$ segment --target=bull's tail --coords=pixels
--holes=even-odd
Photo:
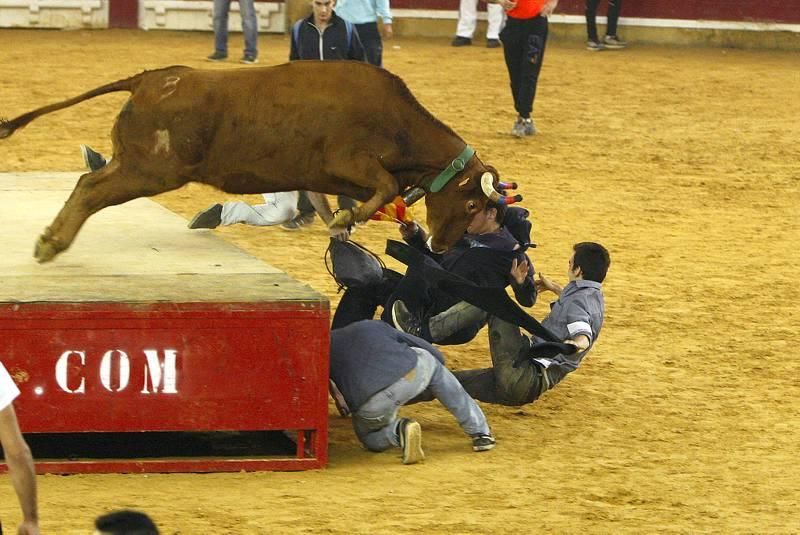
[[[121,91],[126,91],[133,92],[144,73],[141,73],[132,77],[123,80],[119,80],[94,89],[75,97],[53,104],[42,107],[19,116],[11,120],[0,119],[0,140],[9,137],[18,129],[25,126],[32,121],[40,116],[72,106],[81,102],[104,94]]]

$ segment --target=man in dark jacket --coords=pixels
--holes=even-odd
[[[472,339],[485,324],[487,316],[483,310],[463,302],[458,298],[429,284],[422,274],[409,269],[404,276],[387,268],[382,283],[364,288],[349,288],[342,297],[334,317],[333,327],[338,328],[358,320],[372,318],[379,305],[384,307],[382,319],[404,331],[434,343],[448,345],[465,343]],[[400,229],[404,239],[413,247],[430,256],[429,261],[438,263],[443,269],[482,287],[504,288],[511,284],[518,302],[525,307],[533,306],[537,295],[533,280],[533,266],[524,251],[523,245],[530,241],[526,210],[488,202],[485,210],[476,215],[463,238],[450,250],[442,255],[435,255],[426,247],[426,233],[414,223]],[[512,234],[509,222],[513,219],[515,228],[526,227],[525,237]]]
[[[289,60],[351,60],[366,61],[366,56],[358,32],[353,24],[345,21],[334,12],[336,0],[312,0],[312,14],[298,21],[293,25],[290,56]]]
[[[404,464],[412,464],[424,459],[421,443],[421,428],[415,420],[397,418],[399,408],[426,389],[455,416],[465,433],[471,437],[474,451],[486,451],[493,448],[495,443],[483,412],[444,365],[444,358],[438,350],[423,340],[396,330],[383,321],[365,320],[331,331],[330,366],[330,378],[346,403],[353,416],[353,427],[359,439],[369,450],[379,452],[394,447],[402,448]]]

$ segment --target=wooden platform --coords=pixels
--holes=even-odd
[[[107,442],[109,432],[123,443],[127,433],[157,432],[186,433],[289,431],[297,438],[292,455],[180,457],[136,459],[106,458],[36,459],[41,472],[126,471],[201,471],[317,468],[327,460],[327,399],[329,304],[324,296],[206,231],[189,231],[185,220],[148,199],[140,199],[104,210],[89,219],[71,248],[49,264],[38,265],[32,255],[35,241],[63,204],[77,179],[77,173],[0,175],[0,201],[6,209],[0,216],[5,231],[0,266],[0,357],[23,391],[16,407],[25,433],[67,434],[86,433],[87,442]]]

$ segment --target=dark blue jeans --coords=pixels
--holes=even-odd
[[[382,54],[383,46],[377,22],[370,22],[372,23],[355,24],[357,31],[366,54],[368,63],[382,67]]]

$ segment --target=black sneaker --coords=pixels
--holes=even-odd
[[[486,45],[487,48],[500,48],[502,45],[500,40],[498,39],[488,39]]]
[[[86,166],[90,171],[96,171],[104,167],[107,163],[106,159],[99,153],[85,145],[80,145],[80,149]]]
[[[421,425],[413,419],[403,418],[398,423],[397,430],[402,451],[402,460],[403,464],[414,464],[420,461],[424,460],[425,456],[422,447]]]
[[[488,451],[494,448],[496,444],[496,440],[491,435],[485,434],[478,434],[472,436],[473,451],[479,452],[484,451]]]
[[[458,36],[457,36],[452,40],[451,44],[452,46],[457,47],[469,46],[472,45],[472,40],[469,38]]]
[[[416,336],[421,337],[422,331],[421,321],[409,311],[405,304],[400,300],[395,300],[391,309],[393,325],[400,331]]]
[[[316,215],[315,212],[313,212],[306,214],[301,214],[295,217],[295,218],[280,225],[281,228],[285,230],[294,231],[301,230],[302,227],[309,225],[314,221]]]
[[[222,204],[217,203],[212,205],[206,209],[197,213],[189,223],[188,228],[193,229],[213,229],[219,226],[221,223]]]
[[[254,64],[258,63],[258,58],[254,55],[250,54],[246,54],[241,58],[240,62],[244,64]]]
[[[215,51],[215,52],[208,56],[207,59],[209,61],[216,62],[223,61],[227,59],[227,54],[217,51]]]

